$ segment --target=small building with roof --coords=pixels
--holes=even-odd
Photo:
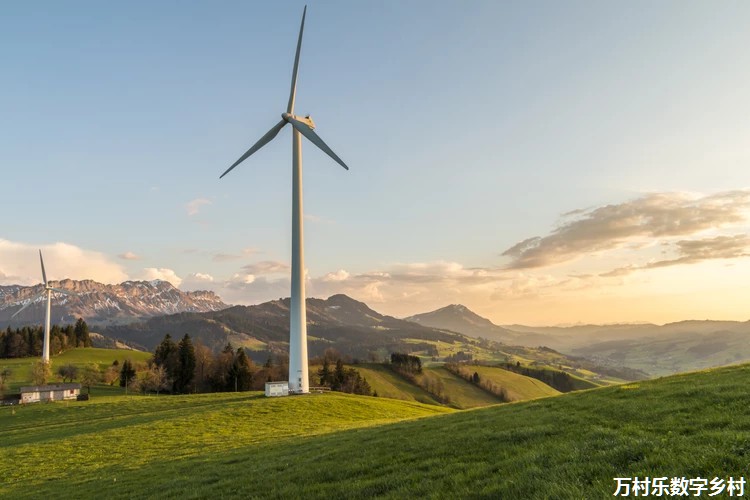
[[[77,383],[68,383],[66,384],[57,384],[34,386],[28,386],[20,388],[22,404],[37,402],[50,401],[76,400],[80,394],[81,388],[81,384]]]

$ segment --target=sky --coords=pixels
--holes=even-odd
[[[412,1],[349,2],[341,0],[308,3],[295,112],[313,115],[318,133],[351,168],[347,172],[307,141],[303,145],[306,273],[308,297],[346,293],[378,311],[401,317],[459,302],[499,324],[537,325],[719,319],[747,320],[750,295],[750,52],[748,2]],[[212,289],[230,304],[252,304],[288,296],[291,247],[291,133],[289,128],[220,181],[218,176],[277,121],[286,105],[303,2],[191,1],[61,2],[6,3],[0,21],[0,161],[3,208],[0,212],[0,284],[35,284],[41,280],[36,251],[43,250],[49,279],[91,279],[105,283],[162,278],[185,290]]]

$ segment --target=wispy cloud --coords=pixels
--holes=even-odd
[[[525,239],[505,251],[501,255],[512,258],[508,269],[525,269],[538,268],[563,263],[599,252],[615,249],[646,239],[661,241],[682,237],[698,236],[701,232],[746,223],[750,209],[750,190],[724,192],[706,196],[697,196],[685,193],[659,193],[649,194],[631,201],[580,211],[570,212],[565,220],[547,236]],[[701,246],[678,241],[677,247],[680,252],[697,252]]]
[[[275,261],[263,261],[247,265],[241,269],[250,274],[257,275],[272,274],[287,273],[290,267],[286,263]]]
[[[211,254],[212,261],[217,262],[227,262],[239,260],[254,256],[260,252],[257,248],[253,247],[248,247],[243,249],[238,253],[230,253],[216,252]]]
[[[326,224],[335,224],[336,222],[335,220],[321,216],[316,215],[307,213],[304,216],[305,220],[313,223]]]
[[[129,251],[126,252],[118,255],[117,257],[123,260],[140,260],[141,256],[138,255],[133,252]]]
[[[193,216],[199,213],[199,212],[203,206],[208,205],[212,203],[210,199],[206,198],[197,198],[192,200],[185,204],[186,211],[189,216]]]
[[[675,242],[672,246],[677,256],[672,259],[657,260],[641,265],[630,265],[618,268],[599,275],[603,277],[623,276],[639,270],[660,268],[677,265],[693,264],[714,259],[730,259],[746,257],[750,256],[750,237],[745,234],[730,236],[719,236],[711,238],[692,240],[682,240]]]

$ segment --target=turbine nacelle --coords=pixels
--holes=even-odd
[[[305,115],[307,116],[302,117],[288,113],[282,113],[282,119],[293,126],[295,121],[307,125],[309,128],[314,130],[316,126],[312,119],[310,115]]]

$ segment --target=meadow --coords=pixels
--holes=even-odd
[[[0,496],[13,497],[204,498],[239,497],[248,498],[475,497],[498,498],[610,498],[614,490],[613,477],[640,476],[741,477],[750,466],[749,365],[743,365],[567,394],[560,396],[462,411],[412,402],[332,393],[274,399],[246,393],[185,396],[121,396],[83,402],[41,404],[20,408],[0,408]]]
[[[101,370],[107,369],[116,359],[120,365],[126,359],[136,362],[145,362],[151,357],[151,353],[131,350],[92,348],[76,348],[65,351],[59,355],[51,356],[50,361],[52,369],[52,377],[49,383],[57,383],[62,382],[55,372],[59,366],[71,364],[81,368],[91,363],[97,364]],[[0,359],[0,371],[6,368],[11,371],[6,392],[17,392],[23,385],[31,385],[31,372],[33,364],[38,362],[38,358],[15,358],[13,359]]]

